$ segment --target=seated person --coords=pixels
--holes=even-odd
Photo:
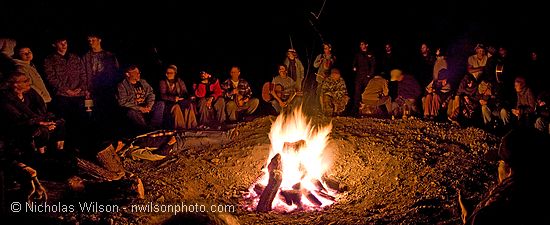
[[[240,77],[240,68],[236,66],[233,66],[230,71],[231,78],[226,80],[221,86],[223,90],[226,104],[226,111],[228,118],[230,122],[237,122],[237,113],[244,111],[246,115],[251,115],[257,108],[259,104],[259,100],[252,97],[252,92],[248,82]]]
[[[391,114],[391,99],[389,96],[388,81],[380,75],[376,75],[369,81],[365,89],[362,94],[362,98],[361,103],[359,110],[360,114],[364,115],[377,114],[380,106],[385,105],[387,114]]]
[[[478,96],[479,102],[481,109],[483,120],[484,125],[490,125],[496,127],[498,123],[505,127],[509,122],[509,114],[507,110],[503,106],[500,99],[493,90],[494,85],[487,80],[483,79],[478,86]],[[499,122],[493,121],[495,116],[497,118],[501,121]]]
[[[451,96],[451,86],[448,82],[448,73],[447,69],[441,69],[438,74],[437,80],[431,82],[426,88],[426,94],[424,98],[423,98],[424,118],[429,119],[433,119],[439,115],[440,109],[447,105],[448,101]]]
[[[217,125],[221,125],[225,120],[225,102],[223,96],[222,98],[223,91],[221,88],[219,80],[203,70],[200,74],[200,83],[193,85],[194,93],[196,98],[198,98],[198,103],[200,119],[200,126]]]
[[[348,95],[346,85],[344,79],[342,78],[339,70],[333,67],[329,78],[323,81],[321,88],[322,90],[321,101],[325,115],[330,116],[339,115],[345,110],[346,106],[350,99]]]
[[[0,105],[2,124],[2,132],[9,138],[15,141],[17,147],[25,149],[32,147],[40,153],[45,153],[46,147],[50,142],[54,142],[57,149],[61,151],[64,147],[64,120],[55,118],[52,114],[47,111],[45,103],[41,96],[31,88],[30,82],[30,78],[23,73],[19,72],[13,72],[8,76],[7,83],[8,88],[0,93]]]
[[[531,124],[530,120],[534,113],[535,112],[536,100],[533,93],[530,88],[526,84],[526,80],[522,77],[516,77],[514,84],[514,88],[517,94],[516,107],[512,109],[512,113],[516,118],[519,122],[520,125],[526,125]]]
[[[549,103],[550,97],[550,92],[542,92],[537,98],[537,105],[535,111],[536,120],[535,123],[535,128],[542,132],[544,132],[550,134],[550,107]]]
[[[522,128],[511,131],[503,137],[500,147],[495,155],[498,156],[499,163],[498,170],[498,183],[477,205],[474,209],[466,203],[460,191],[458,197],[462,212],[462,219],[464,224],[473,225],[496,224],[550,224],[550,217],[547,216],[547,207],[544,206],[550,201],[550,195],[546,185],[543,185],[541,180],[547,176],[548,166],[547,161],[550,147],[548,135],[541,132],[533,128]]]
[[[276,112],[280,113],[284,110],[288,110],[294,107],[300,100],[299,94],[296,90],[296,85],[295,81],[291,78],[287,76],[287,68],[283,65],[279,65],[278,73],[279,75],[273,78],[272,83],[275,87],[271,93],[273,100],[271,100],[271,103]]]
[[[462,118],[463,122],[471,121],[474,115],[474,113],[478,105],[478,93],[476,81],[475,77],[471,74],[467,74],[462,80],[460,84],[456,94],[449,105],[447,113],[448,115],[448,119],[454,124],[459,124],[457,120]]]
[[[166,74],[166,79],[160,81],[160,89],[161,101],[157,102],[164,104],[164,110],[163,115],[169,115],[169,119],[166,120],[170,128],[181,129],[188,129],[197,127],[197,122],[195,114],[195,108],[193,103],[190,99],[185,83],[177,75],[177,67],[174,65],[169,65],[166,69],[165,76]]]
[[[392,77],[395,77],[397,84],[397,95],[396,99],[392,99],[392,115],[396,115],[401,114],[404,119],[405,119],[412,114],[417,112],[416,101],[421,94],[421,89],[416,79],[412,75],[404,74],[400,69],[395,69],[390,72]]]
[[[125,74],[126,78],[118,84],[118,90],[117,97],[118,103],[125,111],[128,118],[132,124],[136,128],[138,132],[145,132],[155,127],[160,127],[160,120],[158,115],[160,111],[158,103],[155,107],[155,95],[152,88],[145,80],[141,79],[141,74],[139,68],[135,64],[125,69]],[[151,114],[153,114],[150,125],[145,119]]]

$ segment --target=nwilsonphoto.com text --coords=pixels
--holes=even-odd
[[[226,205],[222,204],[216,205],[192,204],[178,203],[180,204],[158,204],[151,202],[144,204],[134,204],[126,206],[121,206],[110,204],[104,204],[96,202],[80,202],[68,204],[60,202],[56,203],[12,202],[10,205],[10,210],[14,213],[69,213],[73,212],[94,213],[113,213],[117,212],[146,213],[173,213],[173,214],[189,212],[220,212],[231,213],[236,212],[236,205]]]

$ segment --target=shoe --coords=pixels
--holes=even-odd
[[[451,119],[453,118],[447,117],[448,120],[454,125],[460,126],[460,123],[459,125],[458,121]]]

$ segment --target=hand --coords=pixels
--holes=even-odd
[[[213,98],[211,97],[209,97],[206,102],[207,109],[208,107],[210,109],[212,106]]]
[[[41,126],[43,126],[47,127],[47,129],[51,131],[55,129],[56,127],[56,126],[55,122],[39,122],[40,127]]]
[[[73,90],[75,94],[76,95],[80,94],[82,90],[81,88],[78,88]]]
[[[519,117],[520,114],[520,110],[518,109],[512,109],[512,113],[516,116]]]
[[[238,94],[239,93],[238,89],[233,89],[231,93],[233,95]]]
[[[139,111],[143,113],[149,113],[150,112],[150,108],[148,107],[139,107]]]

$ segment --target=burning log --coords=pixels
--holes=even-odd
[[[317,179],[315,179],[311,182],[316,186],[317,190],[324,191],[326,192],[326,190],[322,183]]]
[[[327,186],[329,188],[333,190],[339,191],[340,192],[349,190],[347,189],[349,188],[345,185],[340,183],[340,182],[333,178],[331,178],[325,175],[324,177],[323,175],[323,180]]]
[[[332,201],[335,201],[336,199],[336,198],[324,192],[320,191],[315,191],[315,193],[316,193],[320,196],[326,199],[328,199]]]
[[[253,189],[257,195],[261,195],[265,189],[265,186],[258,183],[254,186],[254,188]]]
[[[282,182],[282,170],[281,155],[277,153],[271,160],[268,166],[269,176],[269,180],[267,185],[261,195],[256,210],[259,212],[264,212],[271,211],[272,207],[272,203],[275,197]]]
[[[297,208],[302,208],[301,195],[302,195],[300,191],[298,190],[282,190],[280,193],[282,197],[282,200],[285,201],[286,204],[290,206],[293,204],[297,205],[299,207]]]
[[[306,142],[303,140],[298,140],[300,141],[292,142],[285,142],[283,146],[283,149],[287,150],[289,149],[293,149],[291,150],[297,151],[306,145]]]
[[[323,203],[319,200],[318,200],[316,196],[311,193],[311,191],[307,190],[304,189],[302,192],[305,197],[313,204],[317,206],[321,206],[322,204]]]

